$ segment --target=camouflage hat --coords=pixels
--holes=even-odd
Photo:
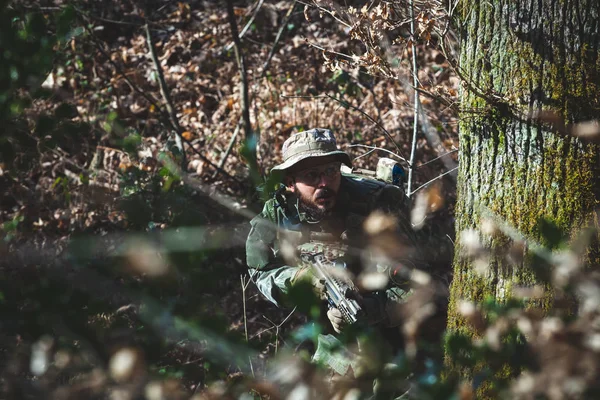
[[[282,150],[284,162],[272,168],[271,172],[279,170],[282,171],[291,167],[300,161],[308,158],[317,157],[322,157],[335,155],[343,163],[351,168],[351,160],[348,154],[338,149],[335,138],[331,130],[319,128],[315,128],[310,130],[297,133],[293,135],[284,142]]]

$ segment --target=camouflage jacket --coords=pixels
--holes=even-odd
[[[335,207],[331,215],[318,222],[308,221],[305,215],[298,210],[298,200],[290,193],[281,193],[266,202],[261,213],[251,221],[251,229],[246,244],[247,263],[252,278],[263,295],[275,304],[279,305],[283,294],[287,293],[294,277],[302,266],[290,265],[289,258],[283,256],[286,250],[282,236],[293,236],[291,249],[299,253],[311,248],[330,253],[331,257],[343,254],[347,245],[355,245],[361,241],[362,225],[364,220],[372,211],[377,210],[392,214],[398,218],[400,229],[404,234],[404,238],[416,246],[407,214],[408,206],[406,197],[399,187],[368,179],[343,174]],[[390,288],[386,294],[386,298],[400,301],[407,291],[397,288]]]

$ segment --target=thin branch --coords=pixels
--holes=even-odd
[[[272,324],[276,329],[276,334],[275,332],[276,337],[275,350],[275,354],[277,354],[278,350],[279,334],[279,330],[284,323],[290,318],[297,308],[298,307],[294,307],[290,313],[288,315],[280,324],[276,324],[267,317],[263,315],[264,318]]]
[[[226,161],[235,143],[237,137],[240,130],[240,123],[238,122],[229,143],[227,148],[219,163],[218,167],[223,168]],[[213,173],[213,178],[216,176],[217,172],[216,170],[214,174]]]
[[[86,16],[80,13],[80,14],[86,21],[88,23],[83,25],[98,50],[115,69],[116,72],[126,81],[130,88],[149,102],[158,112],[159,116],[158,120],[166,129],[175,129],[171,124],[170,119],[166,113],[156,100],[140,89],[136,84],[131,81],[123,69],[111,59],[110,55],[106,52],[93,32],[88,26],[91,23]],[[242,185],[242,182],[228,173],[224,170],[216,165],[198,150],[186,139],[182,137],[184,143],[187,144],[198,157],[220,173],[230,179]]]
[[[415,41],[415,28],[414,5],[413,0],[410,0],[410,12],[411,24],[410,22],[411,36],[412,62],[414,94],[414,104],[413,131],[411,151],[410,157],[408,178],[407,187],[407,195],[409,199],[412,194],[412,188],[414,168],[414,162],[416,151],[419,116],[419,93],[417,89],[419,87],[416,50]]]
[[[256,333],[249,338],[251,340],[261,335],[262,334],[267,332],[275,328],[276,327],[274,324],[273,326],[261,330]]]
[[[232,0],[227,0],[227,11],[229,23],[234,43],[234,52],[240,76],[240,94],[244,129],[246,142],[249,147],[249,165],[250,171],[258,171],[256,157],[257,140],[254,136],[250,122],[249,102],[247,74],[244,57],[242,50],[241,39],[240,41]]]
[[[429,164],[443,157],[454,153],[459,151],[459,149],[455,149],[455,150],[448,151],[448,152],[441,155],[420,165],[417,167],[416,167],[417,169]]]
[[[332,99],[342,104],[347,107],[359,112],[363,115],[368,119],[382,131],[395,146],[400,154],[401,153],[399,145],[395,142],[388,131],[376,120],[368,114],[361,109],[343,100],[337,98],[328,94],[319,96],[305,95],[293,95],[291,96],[281,95],[282,98],[303,98],[314,99],[327,98]],[[403,157],[392,152],[387,151],[399,158],[403,161],[410,165],[408,161]]]
[[[240,204],[227,196],[219,193],[214,185],[210,186],[192,177],[188,173],[184,172],[173,162],[171,158],[166,156],[160,157],[159,161],[172,173],[177,176],[179,176],[182,181],[194,189],[202,192],[209,196],[213,200],[224,207],[250,220],[255,217],[255,213],[243,208]]]
[[[369,155],[370,154],[376,151],[378,149],[372,149],[370,150],[365,153],[354,158],[353,161],[357,161],[356,160]]]
[[[245,339],[247,344],[248,342],[248,331],[247,327],[246,306],[246,290],[250,282],[250,281],[246,282],[245,280],[245,276],[241,274],[240,276],[242,292],[243,308],[243,317],[244,321]]]
[[[73,7],[78,13],[86,15],[89,18],[100,21],[112,24],[129,26],[133,26],[137,28],[141,28],[145,25],[142,23],[138,23],[125,21],[121,21],[109,19],[95,15],[91,13],[87,12],[79,7],[73,6]],[[165,30],[160,30],[163,31]]]
[[[267,58],[263,64],[261,74],[259,78],[254,81],[253,90],[254,94],[254,88],[260,80],[262,80],[265,76],[269,65],[276,50],[278,42],[279,42],[282,36],[283,31],[289,20],[296,5],[296,0],[289,9],[284,18],[284,20],[280,28],[273,44],[270,52]],[[222,168],[232,149],[240,129],[240,123],[243,119],[241,117],[237,124],[227,149],[220,162],[218,167]],[[251,103],[254,99],[254,96],[252,96]]]
[[[264,0],[259,0],[258,4],[255,9],[253,13],[253,14],[237,37],[241,39],[243,38],[245,34],[252,24],[262,6],[264,2]],[[229,51],[235,44],[236,43],[232,42],[225,47],[225,51]]]
[[[326,49],[323,47],[317,44],[311,42],[306,38],[304,38],[304,40],[308,45],[313,47],[324,52],[339,56],[346,58],[350,60],[354,60],[353,57],[346,54]]]
[[[158,58],[148,23],[146,23],[144,27],[146,33],[146,37],[150,55],[154,63],[158,78],[160,90],[165,102],[165,106],[169,115],[172,124],[175,130],[175,139],[176,145],[180,152],[182,158],[181,162],[182,168],[185,172],[187,165],[183,142],[181,128],[174,109],[169,90],[166,84],[163,71]]]
[[[332,1],[329,5],[335,8],[334,12],[326,8],[313,3],[308,3],[304,1],[300,0],[297,0],[297,2],[306,6],[314,7],[321,11],[326,13],[336,20],[341,24],[348,28],[351,28],[351,25],[344,21],[337,16],[342,15],[342,14],[338,5],[333,2]]]
[[[402,157],[396,154],[389,150],[380,147],[364,145],[362,144],[356,144],[354,145],[348,145],[349,148],[358,147],[368,148],[369,149],[382,151],[387,153],[395,157],[408,164],[408,161]]]
[[[395,146],[399,154],[401,154],[401,150],[398,144],[394,140],[389,132],[377,121],[368,114],[359,108],[343,100],[337,98],[328,94],[325,94],[327,97],[339,102],[345,106],[357,111],[363,115],[377,126],[388,138]],[[410,162],[408,166],[412,165]]]
[[[454,171],[458,169],[458,165],[457,167],[445,172],[442,174],[422,185],[416,189],[412,192],[413,194],[427,186],[438,179],[439,179],[445,176],[446,175],[453,173]]]
[[[271,49],[265,62],[262,67],[261,74],[259,80],[265,77],[267,69],[270,63],[272,58],[274,55],[279,41],[282,36],[284,29],[287,25],[291,16],[296,5],[296,0],[293,3],[290,7],[287,12],[281,25]]]
[[[131,89],[143,97],[152,105],[158,110],[162,112],[162,107],[158,104],[156,100],[143,91],[136,85],[135,85],[119,65],[114,62],[110,56],[99,42],[95,35],[89,27],[90,22],[91,21],[87,20],[87,24],[84,24],[84,28],[96,46],[96,47],[121,76],[127,83]]]
[[[280,326],[281,326],[292,316],[295,311],[296,311],[297,307],[294,307],[290,313],[284,319],[279,325]]]

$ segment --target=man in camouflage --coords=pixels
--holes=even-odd
[[[343,257],[348,261],[348,267],[354,275],[359,275],[365,267],[364,257],[355,257],[353,262],[347,255],[349,249],[356,249],[365,243],[364,222],[372,212],[378,210],[394,218],[399,226],[396,230],[403,243],[398,243],[398,248],[411,249],[405,260],[410,260],[413,265],[419,257],[406,214],[406,197],[400,187],[375,180],[342,174],[340,168],[342,163],[351,168],[351,159],[346,153],[337,149],[335,138],[330,130],[317,128],[292,135],[283,145],[283,162],[271,170],[283,172],[283,187],[265,204],[261,213],[251,221],[251,228],[246,245],[247,262],[250,274],[262,294],[273,303],[279,305],[293,286],[303,279],[310,279],[318,293],[323,289],[314,275],[310,263],[311,257],[318,253],[323,254],[331,261]],[[388,340],[397,347],[401,341],[398,327],[400,320],[394,308],[407,294],[406,289],[396,285],[393,278],[385,289],[377,292],[363,293],[360,300],[370,325],[378,326],[389,333]],[[338,333],[344,329],[344,321],[339,310],[331,307],[327,312],[327,317],[333,329]],[[391,275],[402,265],[396,260],[393,265],[377,265],[376,269]],[[337,365],[333,368],[343,375],[348,365]]]

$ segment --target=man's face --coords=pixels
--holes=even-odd
[[[295,165],[293,169],[289,171],[286,180],[286,184],[289,190],[295,193],[300,200],[301,204],[307,211],[312,212],[314,216],[323,216],[329,213],[335,206],[340,185],[341,178],[340,167],[341,163],[334,157],[318,157],[306,159]]]

